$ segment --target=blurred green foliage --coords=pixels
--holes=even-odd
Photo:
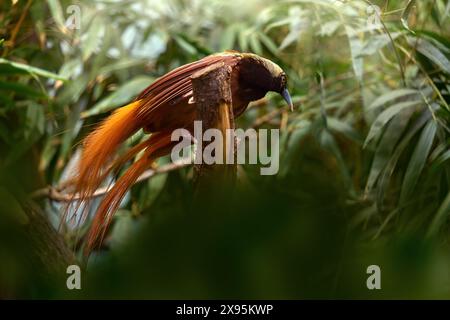
[[[299,0],[287,1],[251,0],[243,1],[195,0],[76,1],[54,0],[40,1],[5,1],[0,6],[0,297],[187,298],[450,298],[449,214],[450,210],[449,131],[450,75],[449,0],[411,1],[326,1]],[[162,174],[135,186],[116,217],[103,249],[90,260],[82,292],[68,292],[64,284],[45,281],[24,258],[34,250],[23,229],[28,201],[35,201],[56,227],[63,205],[45,198],[29,200],[31,192],[49,185],[57,186],[67,177],[81,138],[113,109],[127,103],[156,78],[178,66],[225,49],[255,52],[278,63],[287,73],[296,111],[289,114],[279,97],[272,95],[252,105],[238,121],[238,127],[281,128],[280,174],[263,178],[250,164],[239,169],[240,184],[225,197],[212,202],[193,202],[192,168]],[[382,291],[366,289],[366,268],[373,263],[382,269]],[[85,226],[63,231],[67,246],[79,253]],[[127,143],[131,145],[143,137],[140,132]],[[75,19],[80,28],[70,28]]]

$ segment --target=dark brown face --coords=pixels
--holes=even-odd
[[[280,93],[292,109],[292,102],[286,87],[287,85],[287,76],[279,66],[267,59],[251,54],[241,60],[237,68],[240,86],[247,96],[249,101],[257,100],[265,96],[268,91]]]
[[[266,93],[270,91],[280,92],[281,88],[281,83],[283,80],[281,73],[276,74],[274,71],[267,68],[265,60],[259,59],[252,59],[243,59],[240,63],[238,67],[239,73],[239,77],[242,84],[246,87],[253,88],[258,91],[262,91]]]

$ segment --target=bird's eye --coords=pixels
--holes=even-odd
[[[282,73],[281,76],[281,88],[284,88],[286,86],[287,82],[287,77],[285,73]]]

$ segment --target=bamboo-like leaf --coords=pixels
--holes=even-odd
[[[58,27],[62,30],[64,29],[64,15],[63,10],[61,4],[59,0],[47,0],[48,5],[53,18]]]
[[[404,89],[399,89],[390,91],[387,93],[382,95],[377,98],[368,106],[367,110],[373,110],[378,108],[393,100],[403,97],[406,97],[415,94],[419,94],[418,90],[406,88]]]
[[[45,121],[44,106],[34,102],[31,102],[27,109],[26,116],[27,122],[27,126],[24,131],[25,138],[28,139],[30,134],[36,134],[40,136],[44,133],[45,125]]]
[[[429,227],[427,232],[427,236],[430,237],[436,234],[441,226],[443,225],[445,221],[448,217],[450,212],[450,192],[449,192],[442,203],[441,204]]]
[[[115,215],[115,222],[112,228],[109,243],[112,249],[122,246],[130,237],[133,233],[136,227],[137,227],[136,222],[132,214],[129,210],[119,209]]]
[[[403,152],[417,132],[431,119],[431,112],[426,108],[421,114],[404,136],[401,141],[396,147],[394,152],[390,158],[389,161],[380,178],[377,189],[377,206],[380,210],[382,207],[384,196],[385,193],[392,175],[397,165],[399,159]]]
[[[343,157],[339,147],[335,139],[331,133],[327,129],[323,129],[320,136],[320,141],[323,147],[332,153],[335,158],[340,170],[340,174],[341,174],[344,182],[350,193],[354,193],[353,185],[351,179],[350,173],[346,164]]]
[[[0,81],[0,91],[2,90],[13,91],[17,94],[21,96],[25,96],[33,98],[43,98],[47,97],[45,93],[41,91],[38,91],[34,89],[29,85],[16,82],[2,81]]]
[[[430,151],[433,144],[437,128],[435,121],[431,120],[428,123],[422,131],[420,138],[416,146],[408,165],[403,182],[400,197],[400,205],[403,205],[413,192],[422,171],[424,167]]]
[[[318,34],[321,36],[332,36],[341,25],[341,22],[337,20],[331,20],[322,24],[320,30]]]
[[[435,165],[440,165],[450,159],[450,150],[447,150],[438,157],[435,162],[437,164]]]
[[[262,55],[263,52],[261,44],[257,33],[256,32],[252,33],[252,34],[250,38],[250,44],[253,51],[255,53],[259,55]]]
[[[362,141],[361,137],[357,131],[350,125],[346,122],[345,122],[333,117],[328,117],[327,120],[327,127],[333,131],[338,132],[344,135],[348,138],[356,142],[361,143]]]
[[[142,76],[134,79],[123,85],[114,92],[96,104],[90,109],[82,113],[82,117],[87,117],[91,116],[108,111],[112,109],[123,105],[128,102],[138,94],[149,85],[150,85],[153,80],[154,79],[150,77]]]
[[[65,78],[60,76],[60,75],[35,67],[30,66],[22,63],[14,62],[7,60],[3,58],[0,58],[0,65],[5,64],[10,66],[18,70],[21,70],[27,72],[32,75],[36,75],[63,81],[68,80]]]
[[[110,74],[111,73],[120,70],[126,69],[137,66],[145,64],[147,61],[143,59],[135,59],[137,58],[130,59],[124,58],[114,63],[110,63],[101,67],[99,70],[99,75],[105,76],[109,76]]]
[[[363,58],[361,55],[361,51],[363,46],[361,41],[357,35],[357,31],[348,25],[346,24],[345,29],[347,36],[351,53],[352,65],[356,77],[361,83],[363,76]]]
[[[104,31],[104,24],[103,19],[99,16],[94,16],[87,33],[87,36],[85,40],[82,44],[82,57],[83,61],[86,61],[98,47],[101,40],[102,31]]]
[[[415,41],[411,42],[414,43],[418,51],[425,56],[434,63],[441,69],[448,74],[450,74],[450,62],[449,60],[441,51],[428,41],[423,39],[417,39],[417,45]]]
[[[174,38],[175,42],[177,43],[179,47],[186,51],[188,54],[193,55],[197,54],[197,52],[196,48],[187,41],[182,37],[177,35],[175,35]]]
[[[406,102],[401,102],[394,105],[384,110],[376,119],[373,123],[371,127],[364,143],[364,147],[366,147],[370,141],[378,135],[383,127],[396,115],[405,109],[413,107],[418,105],[422,101],[404,101]]]
[[[236,26],[234,25],[229,25],[224,31],[220,41],[220,50],[222,51],[229,50],[233,49],[236,39]]]
[[[297,123],[295,130],[287,136],[287,142],[283,145],[286,145],[285,150],[286,150],[283,154],[283,162],[285,165],[281,167],[280,176],[284,176],[284,175],[288,174],[291,164],[293,164],[295,160],[294,154],[295,156],[299,148],[300,144],[303,140],[311,131],[311,122],[304,120],[302,120]]]
[[[238,40],[241,51],[248,51],[249,44],[248,39],[248,31],[246,30],[239,30],[238,36]]]
[[[402,34],[399,32],[394,32],[396,33],[391,33],[390,38],[388,34],[381,34],[374,36],[370,37],[364,44],[361,49],[359,53],[360,56],[369,56],[374,54],[389,44],[394,40]]]
[[[365,196],[368,196],[372,190],[380,174],[387,164],[408,122],[405,118],[400,116],[395,116],[389,123],[381,138],[381,140],[377,147],[373,160],[370,171],[367,181],[365,189]]]
[[[269,52],[274,55],[276,55],[278,54],[278,50],[277,46],[272,39],[265,34],[261,32],[260,34],[259,32],[259,37],[261,41]]]
[[[412,8],[413,8],[415,4],[415,0],[409,0],[404,10],[403,11],[401,18],[402,26],[403,24],[404,28],[413,33],[415,32],[411,30],[408,23],[408,19]]]

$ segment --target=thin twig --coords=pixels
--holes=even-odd
[[[5,50],[3,54],[4,57],[8,55],[9,49],[14,47],[17,35],[23,23],[28,12],[29,8],[32,3],[32,0],[28,0],[21,14],[19,19],[11,33],[11,37],[10,38],[5,45]]]
[[[63,202],[68,202],[75,201],[80,199],[80,195],[76,194],[68,194],[60,192],[61,187],[48,186],[48,187],[34,191],[31,195],[32,198],[48,198],[54,201]],[[160,167],[155,169],[150,169],[146,171],[136,180],[135,184],[140,182],[146,180],[150,179],[158,174],[165,173],[179,169],[190,165],[192,163],[184,162],[180,162],[178,163],[171,163]],[[91,198],[94,198],[105,194],[115,185],[108,185],[110,186],[98,188],[92,195]]]

